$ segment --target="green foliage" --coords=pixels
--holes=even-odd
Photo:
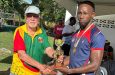
[[[2,11],[9,13],[19,12],[17,13],[21,14],[21,17],[24,18],[24,14],[23,16],[24,12],[24,7],[27,5],[23,4],[20,4],[20,1],[22,0],[1,0],[0,3],[0,9],[2,9]]]
[[[42,15],[45,20],[49,21],[53,21],[53,22],[62,18],[64,18],[65,14],[65,9],[63,8],[59,8],[57,3],[55,1],[51,0],[44,0],[40,1],[39,5],[42,12]]]
[[[50,22],[56,22],[56,21],[65,17],[65,9],[61,7],[59,7],[59,5],[53,0],[33,0],[31,5],[34,5],[39,6],[39,7],[41,11],[41,16],[44,18],[42,18],[45,23],[45,21]],[[20,17],[24,19],[24,11],[27,6],[29,6],[29,4],[23,3],[22,0],[1,0],[0,3],[0,9],[1,7],[3,11],[8,12],[15,13],[13,12],[17,12],[22,16]]]

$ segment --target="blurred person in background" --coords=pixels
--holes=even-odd
[[[75,26],[74,26],[76,22],[76,18],[74,17],[70,17],[69,22],[69,24],[64,26],[62,33],[63,37],[62,39],[64,42],[63,46],[62,47],[63,52],[64,50],[64,55],[69,56],[70,47],[72,36],[76,31]]]
[[[110,46],[110,41],[106,40],[104,48],[104,54],[103,59],[104,61],[113,60],[113,48],[114,47]]]
[[[64,26],[64,21],[62,19],[58,21],[60,22],[57,23],[57,26],[56,24],[53,31],[54,35],[54,43],[53,46],[55,50],[57,47],[55,44],[55,40],[58,39],[62,39],[62,33]]]

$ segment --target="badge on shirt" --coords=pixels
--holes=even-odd
[[[39,37],[38,40],[40,43],[43,43],[43,38],[41,37]]]

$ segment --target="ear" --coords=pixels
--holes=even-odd
[[[92,18],[93,18],[97,15],[96,14],[94,11],[92,14]]]

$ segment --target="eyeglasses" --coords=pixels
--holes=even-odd
[[[39,16],[39,15],[31,13],[29,13],[25,15],[29,18],[31,18],[33,15],[34,18],[38,18]]]

